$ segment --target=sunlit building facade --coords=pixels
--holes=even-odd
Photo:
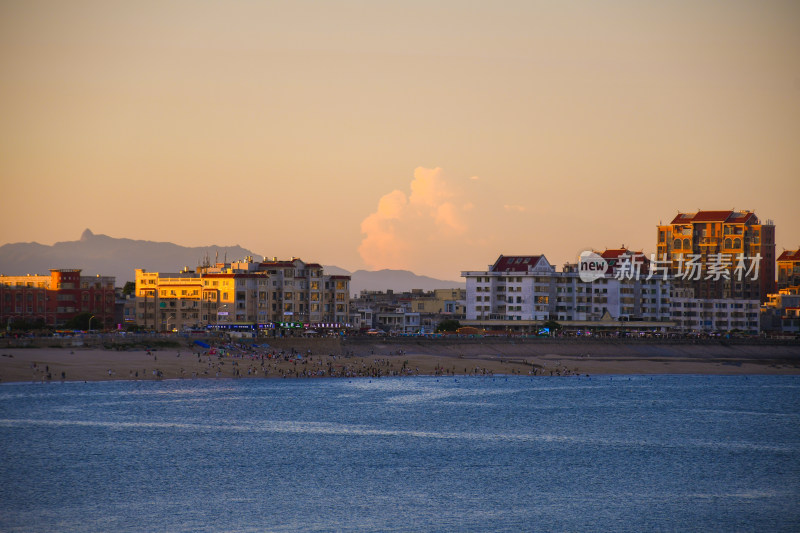
[[[657,259],[668,263],[674,286],[680,288],[692,288],[696,298],[713,300],[722,298],[766,301],[768,293],[775,292],[775,226],[770,220],[762,224],[754,212],[729,210],[725,211],[699,211],[695,213],[678,213],[669,224],[657,226]]]
[[[0,276],[0,323],[9,328],[15,320],[32,324],[37,323],[53,327],[62,326],[80,313],[91,313],[91,321],[91,328],[106,329],[114,327],[115,291],[115,278],[111,276],[81,276],[81,269],[51,269],[49,275]]]
[[[800,334],[800,285],[796,285],[780,289],[776,294],[770,294],[767,302],[762,305],[761,312],[761,319],[762,329],[769,332],[777,333]]]
[[[186,269],[176,273],[157,273],[136,269],[137,323],[141,328],[168,331],[202,328],[226,330],[247,329],[251,330],[346,327],[349,311],[349,276],[325,276],[319,264],[307,264],[296,258],[288,261],[273,261],[256,262],[248,258],[244,261],[203,266],[193,271]]]
[[[779,290],[794,286],[800,286],[800,249],[796,250],[785,250],[778,258],[776,263],[778,272],[777,281],[777,289]]]

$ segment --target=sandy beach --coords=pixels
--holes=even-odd
[[[703,345],[681,344],[676,345],[542,342],[528,343],[478,341],[453,343],[433,340],[422,342],[340,342],[336,339],[279,339],[256,348],[229,343],[208,349],[187,342],[175,347],[133,348],[121,345],[114,349],[86,347],[0,347],[0,379],[1,383],[22,382],[182,379],[283,378],[434,375],[536,375],[555,376],[617,374],[708,374],[725,375],[748,374],[800,374],[800,346]]]

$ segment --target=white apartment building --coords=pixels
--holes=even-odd
[[[670,326],[669,282],[658,276],[615,276],[616,271],[613,266],[599,279],[589,282],[581,280],[577,265],[567,264],[561,272],[557,272],[544,255],[518,256],[501,256],[484,271],[462,271],[467,284],[465,325],[481,327],[510,329],[516,331],[535,331],[544,321],[555,320],[563,325],[578,327],[600,325],[642,329],[646,328],[665,329]],[[623,254],[616,250],[603,253],[618,260]]]
[[[725,332],[735,330],[753,333],[760,332],[761,307],[759,299],[695,299],[692,289],[674,289],[670,304],[671,308],[672,319],[676,324],[676,330],[683,332]]]

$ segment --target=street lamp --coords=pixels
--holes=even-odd
[[[88,331],[91,332],[91,325],[92,321],[95,317],[95,315],[91,315],[89,319],[89,324]]]

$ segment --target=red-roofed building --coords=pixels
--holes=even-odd
[[[787,288],[787,287],[800,285],[800,249],[796,250],[786,250],[778,257],[777,262],[778,277],[777,286],[778,290]]]
[[[489,268],[493,272],[527,272],[534,269],[544,257],[543,255],[527,256],[505,256],[501,255],[494,264]]]
[[[466,278],[465,325],[491,329],[530,333],[536,333],[547,320],[555,320],[570,328],[603,327],[624,329],[635,328],[663,330],[670,327],[669,292],[669,281],[659,276],[648,278],[646,269],[641,276],[613,276],[614,269],[628,259],[635,259],[640,265],[645,265],[642,253],[619,249],[600,253],[609,264],[609,269],[593,281],[582,280],[577,264],[565,265],[563,272],[557,272],[543,255],[500,256],[486,271],[462,271],[461,276]]]
[[[657,259],[670,261],[674,287],[692,289],[696,298],[703,299],[733,298],[738,299],[757,299],[764,303],[769,293],[775,292],[775,227],[770,220],[763,224],[752,211],[699,211],[695,213],[678,213],[668,225],[658,225],[657,248]]]
[[[649,272],[650,266],[650,259],[641,251],[632,251],[624,247],[617,249],[607,249],[602,252],[593,251],[602,257],[608,264],[607,274],[616,274],[620,267],[629,268],[636,270],[634,274],[646,276]]]

